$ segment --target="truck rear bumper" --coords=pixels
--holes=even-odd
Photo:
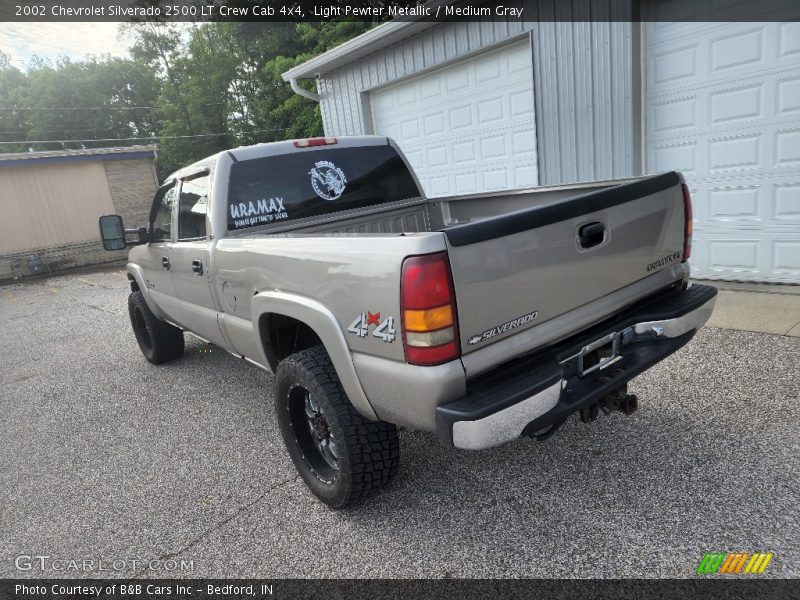
[[[515,360],[468,383],[465,397],[436,407],[436,432],[443,445],[475,450],[489,448],[518,438],[524,433],[538,431],[559,423],[573,413],[618,389],[630,380],[685,345],[706,322],[713,311],[717,289],[703,285],[694,285],[686,290],[678,290],[639,302],[596,326],[554,346]],[[610,354],[604,362],[587,368],[587,362],[596,345]]]

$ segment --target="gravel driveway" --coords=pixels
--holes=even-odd
[[[297,477],[282,445],[272,409],[270,375],[188,336],[185,358],[158,368],[142,359],[127,317],[125,274],[117,268],[0,287],[0,328],[4,350],[0,360],[0,576],[164,576],[164,572],[131,570],[131,560],[185,561],[185,570],[168,574],[213,577],[690,577],[706,551],[763,551],[776,553],[764,577],[800,577],[800,468],[800,338],[707,328],[675,355],[632,382],[630,390],[640,396],[640,410],[630,418],[617,413],[585,426],[575,416],[544,444],[526,439],[479,454],[443,448],[431,434],[401,431],[401,469],[388,490],[347,512],[331,511],[316,501]],[[18,555],[44,554],[58,560],[126,560],[122,571],[17,570]]]

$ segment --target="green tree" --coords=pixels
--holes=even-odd
[[[22,105],[21,98],[26,97],[27,78],[21,70],[13,66],[9,56],[0,51],[0,141],[5,142],[0,145],[0,153],[27,151],[28,147],[24,144],[7,144],[7,142],[26,139],[27,133],[30,126],[27,120],[27,115],[15,107]]]
[[[263,80],[272,93],[268,111],[271,123],[278,129],[282,129],[283,135],[277,139],[318,136],[323,134],[322,122],[319,104],[295,94],[281,77],[283,72],[368,30],[373,24],[356,21],[338,21],[334,22],[313,22],[292,24],[293,29],[292,36],[295,46],[290,53],[282,52],[278,54],[264,65]],[[314,91],[314,83],[305,81],[300,84]]]
[[[0,141],[19,141],[19,144],[2,144],[0,151],[139,144],[154,140],[160,147],[158,168],[161,176],[210,154],[235,146],[323,134],[319,104],[294,94],[280,73],[367,30],[371,24],[342,21],[321,23],[277,23],[213,22],[191,25],[154,23],[128,24],[121,26],[134,36],[130,58],[92,57],[77,62],[62,57],[53,63],[34,58],[23,71],[11,65],[9,57],[0,55]],[[302,82],[312,90],[313,82]],[[55,140],[43,144],[36,140]]]
[[[150,71],[134,61],[119,58],[101,57],[79,62],[61,59],[54,64],[40,60],[32,60],[25,73],[9,65],[9,61],[0,61],[0,116],[3,151],[16,151],[125,145],[138,142],[126,138],[153,136],[158,128],[151,110],[142,107],[152,106],[159,96],[159,83]],[[4,143],[20,140],[19,145]],[[54,140],[46,144],[40,140]]]

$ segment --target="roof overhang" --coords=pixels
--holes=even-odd
[[[11,164],[21,164],[63,162],[81,160],[117,160],[147,158],[155,158],[157,153],[157,145],[138,145],[125,147],[79,149],[0,154],[0,164],[7,166]]]
[[[432,28],[441,25],[442,21],[422,21],[420,17],[400,17],[372,29],[332,49],[290,69],[282,74],[283,80],[287,82],[298,79],[315,78],[359,60],[385,48],[392,46]],[[463,0],[434,0],[425,4],[433,12],[439,6],[460,4]]]

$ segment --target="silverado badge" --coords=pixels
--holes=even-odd
[[[528,323],[529,323],[538,317],[538,311],[535,311],[519,317],[500,325],[494,327],[480,334],[474,335],[469,338],[468,344],[474,345]]]

